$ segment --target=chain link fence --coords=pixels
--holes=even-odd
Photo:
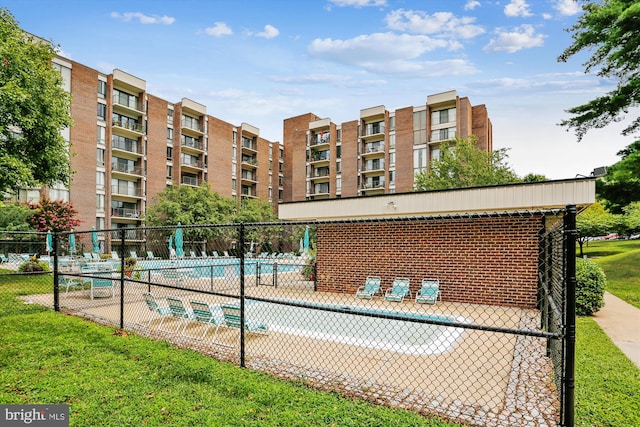
[[[263,223],[104,230],[32,235],[2,233],[1,252],[7,255],[0,278],[0,292],[11,290],[23,304],[10,306],[19,311],[51,308],[138,333],[286,379],[302,381],[314,387],[473,425],[573,425],[573,358],[570,291],[571,263],[575,264],[575,234],[570,233],[576,209],[568,210],[357,221]],[[51,267],[49,272],[20,273],[16,270],[34,256]]]

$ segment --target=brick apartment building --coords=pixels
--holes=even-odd
[[[52,199],[68,200],[72,203],[84,228],[96,225],[96,229],[134,228],[142,225],[142,215],[155,196],[171,185],[187,185],[197,187],[207,182],[213,191],[236,198],[258,198],[272,202],[275,208],[282,195],[284,148],[278,143],[260,137],[258,128],[248,124],[233,125],[208,114],[205,106],[186,98],[174,103],[148,93],[144,80],[117,69],[111,74],[105,74],[74,61],[58,57],[54,61],[54,65],[62,74],[66,90],[72,94],[71,114],[75,124],[62,132],[71,145],[73,175],[69,188],[34,189],[21,191],[17,198],[24,201],[38,201],[43,194]],[[127,234],[128,243],[135,244],[141,237],[132,232]]]
[[[427,169],[432,158],[439,155],[440,145],[457,137],[478,136],[478,148],[488,151],[492,151],[492,127],[485,105],[472,106],[468,98],[458,96],[455,90],[427,96],[427,104],[389,111],[383,106],[362,109],[358,120],[335,124],[328,118],[321,118],[311,113],[289,118],[284,121],[283,131],[285,180],[283,202],[406,192],[413,190],[415,173]]]

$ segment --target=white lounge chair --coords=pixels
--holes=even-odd
[[[433,278],[424,278],[422,281],[421,287],[416,295],[415,302],[418,303],[426,303],[435,304],[439,298],[441,300],[439,279]]]

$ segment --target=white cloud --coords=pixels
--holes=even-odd
[[[106,62],[100,62],[96,64],[97,71],[98,70],[106,74],[111,74],[116,67],[115,64]]]
[[[338,87],[347,87],[351,88],[364,87],[370,87],[381,86],[387,84],[387,80],[377,79],[379,80],[365,79],[355,79],[351,76],[336,74],[308,74],[310,75],[294,76],[271,76],[270,80],[278,83],[308,85],[320,85],[327,84]]]
[[[552,19],[552,15],[548,13],[543,13],[542,15],[543,19],[547,20]]]
[[[416,34],[432,34],[466,39],[474,37],[485,32],[481,26],[473,25],[475,18],[471,17],[456,18],[451,12],[437,12],[431,15],[422,11],[418,11],[398,9],[391,12],[385,17],[387,27],[393,30],[410,32]]]
[[[339,7],[355,7],[357,8],[371,6],[386,6],[388,0],[329,0],[329,3]]]
[[[566,16],[571,16],[577,14],[580,10],[580,6],[578,1],[572,0],[558,0],[554,8],[559,11],[560,14]]]
[[[504,7],[504,12],[506,16],[511,17],[527,17],[532,15],[529,9],[529,5],[527,4],[526,0],[511,0],[511,2]]]
[[[543,46],[545,36],[541,34],[536,34],[533,26],[526,24],[516,28],[512,31],[506,31],[502,29],[496,29],[497,37],[491,39],[489,43],[482,49],[485,51],[504,51],[508,53],[514,53],[520,50],[535,47]]]
[[[129,22],[136,19],[142,24],[157,24],[170,25],[175,22],[175,18],[164,15],[162,16],[155,15],[149,16],[139,12],[126,12],[122,14],[116,12],[112,12],[111,15],[112,18],[121,20],[125,22]]]
[[[280,32],[277,28],[271,25],[267,24],[264,28],[264,30],[265,31],[254,34],[258,37],[261,37],[266,39],[270,39],[274,38],[278,36]]]
[[[309,52],[314,56],[324,59],[347,64],[359,64],[377,62],[384,62],[401,59],[415,59],[426,53],[439,48],[447,48],[451,46],[451,42],[422,35],[395,34],[389,33],[376,33],[368,35],[361,35],[351,39],[344,40],[327,38],[313,40],[309,46]]]
[[[472,10],[479,6],[480,6],[480,2],[476,0],[468,0],[464,7],[464,10]]]
[[[205,29],[205,34],[216,37],[228,35],[232,35],[233,33],[232,29],[224,22],[215,22],[213,26]]]

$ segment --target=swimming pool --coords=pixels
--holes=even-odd
[[[251,301],[246,304],[246,315],[250,320],[267,324],[271,331],[332,341],[370,348],[394,351],[399,353],[424,355],[445,353],[451,349],[463,334],[464,328],[411,322],[407,321],[364,316],[357,313],[402,316],[416,319],[433,320],[444,322],[468,322],[462,317],[425,315],[418,313],[403,313],[360,307],[349,307],[350,313],[341,313],[272,303]],[[330,308],[344,308],[340,306],[324,306]]]
[[[240,262],[238,258],[218,259],[214,258],[206,259],[193,259],[186,258],[175,260],[146,260],[137,262],[144,270],[156,270],[176,268],[183,270],[187,270],[188,275],[195,278],[212,277],[216,278],[225,277],[236,277],[240,275]],[[272,274],[274,270],[274,265],[277,264],[277,271],[281,272],[300,271],[304,264],[283,263],[265,259],[247,259],[245,262],[245,275],[268,274]]]

